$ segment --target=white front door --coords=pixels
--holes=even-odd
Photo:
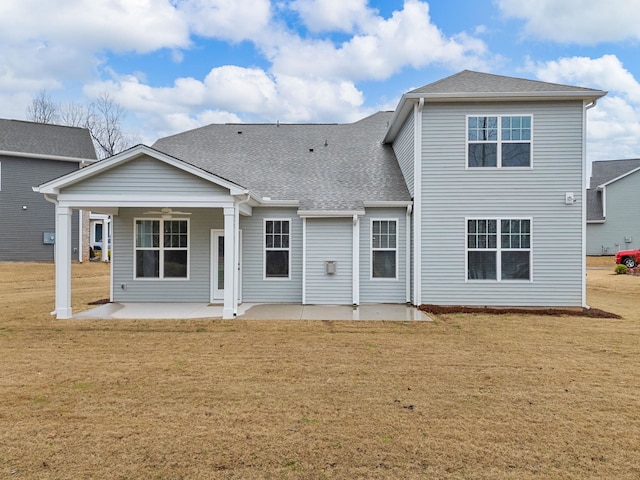
[[[224,230],[211,230],[211,292],[212,301],[216,302],[224,300],[224,258],[225,254],[224,249]],[[239,255],[238,278],[241,279],[242,243],[242,230],[239,233]],[[238,302],[241,302],[241,283],[239,280],[238,297]]]

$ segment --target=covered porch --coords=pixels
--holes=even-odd
[[[59,319],[73,318],[71,303],[71,216],[74,209],[83,209],[109,216],[112,224],[110,302],[165,302],[186,303],[190,302],[221,303],[221,318],[234,318],[238,313],[240,285],[240,240],[239,215],[251,215],[250,194],[241,187],[144,146],[139,146],[111,158],[34,188],[55,205],[56,239],[55,248],[55,309],[52,313]]]

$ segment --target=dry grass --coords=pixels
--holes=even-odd
[[[452,314],[438,316],[433,323],[233,321],[61,321],[50,318],[53,294],[52,265],[0,264],[1,312],[0,339],[0,478],[51,479],[242,479],[246,478],[489,479],[635,479],[640,478],[640,381],[640,315],[637,305],[640,277],[613,275],[613,261],[608,257],[602,270],[588,269],[589,301],[593,306],[623,315],[622,320],[516,315],[491,316]],[[87,302],[108,296],[108,265],[97,264],[74,265],[74,309],[86,308]]]

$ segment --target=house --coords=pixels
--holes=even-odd
[[[0,119],[0,224],[0,261],[52,261],[54,257],[55,227],[55,205],[33,191],[32,186],[76,170],[80,167],[96,160],[95,150],[88,129],[4,119]],[[76,210],[72,220],[72,234],[66,247],[75,259],[82,260],[82,254],[88,255],[85,242],[81,241],[81,217]]]
[[[595,161],[592,165],[592,175],[590,181],[590,187],[587,191],[587,255],[613,255],[620,250],[640,248],[640,159],[627,159],[623,160]]]
[[[56,213],[59,240],[56,261],[56,313],[59,319],[71,317],[68,241],[71,236],[71,210],[82,207],[113,216],[111,301],[122,302],[210,302],[223,304],[223,318],[234,318],[239,302],[293,302],[305,304],[354,304],[377,302],[454,305],[532,306],[585,306],[585,160],[586,112],[605,91],[465,71],[405,94],[394,112],[379,112],[352,124],[239,124],[211,125],[158,140],[152,147],[139,146],[34,188],[57,202]]]

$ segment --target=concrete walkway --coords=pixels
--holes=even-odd
[[[401,304],[364,304],[355,308],[351,306],[339,305],[265,304],[244,303],[238,307],[238,319],[247,320],[375,320],[398,321],[427,321],[431,320],[426,314],[414,307]],[[73,315],[73,319],[183,319],[222,318],[222,306],[199,303],[109,303]]]

